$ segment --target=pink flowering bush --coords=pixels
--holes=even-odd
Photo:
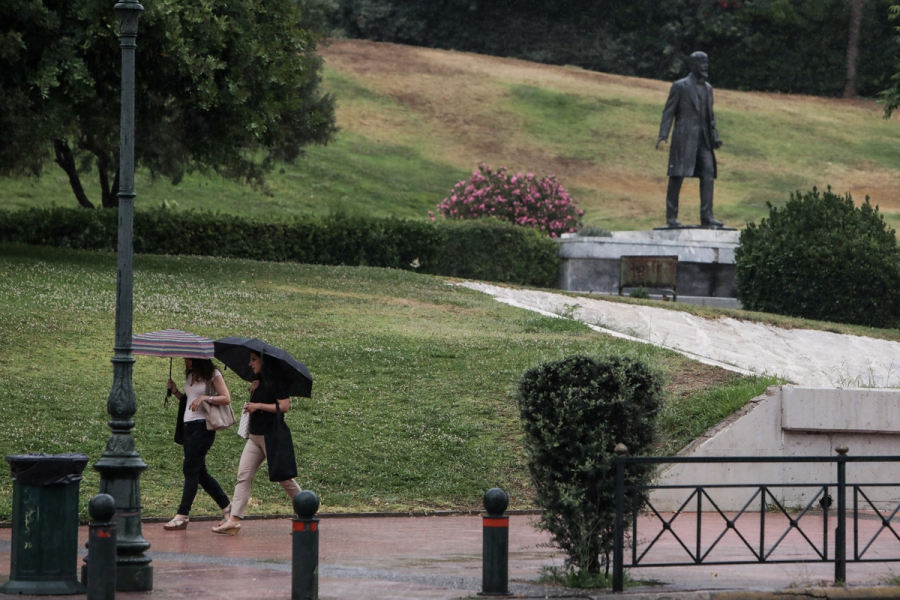
[[[442,218],[459,219],[473,219],[485,217],[493,217],[521,226],[533,228],[547,233],[551,237],[557,237],[563,233],[575,232],[583,211],[578,209],[576,202],[552,175],[538,179],[532,174],[509,174],[503,166],[495,172],[488,166],[482,163],[469,179],[458,182],[447,198],[437,205],[437,209]],[[429,211],[430,218],[435,219],[434,213]]]

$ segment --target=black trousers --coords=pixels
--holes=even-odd
[[[184,460],[183,464],[184,484],[182,498],[177,513],[183,515],[189,515],[199,485],[209,494],[219,507],[224,509],[229,503],[229,499],[216,479],[209,474],[206,468],[206,456],[215,441],[215,431],[207,430],[205,420],[185,422],[184,429]]]
[[[694,176],[700,178],[700,209],[701,223],[705,224],[714,218],[713,213],[713,203],[714,177],[715,170],[713,152],[702,143],[697,152]],[[684,177],[671,176],[669,180],[666,199],[666,221],[678,218],[679,197]]]

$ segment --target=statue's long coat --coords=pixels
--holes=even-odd
[[[667,139],[673,119],[675,123],[670,146],[668,176],[693,177],[700,175],[695,173],[697,152],[701,137],[706,135],[710,150],[714,150],[718,137],[713,111],[713,90],[709,83],[705,81],[707,102],[706,119],[702,117],[697,86],[692,77],[688,76],[673,83],[664,109],[658,139]],[[714,178],[717,174],[715,155],[713,151]]]

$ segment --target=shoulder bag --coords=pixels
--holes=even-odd
[[[206,429],[217,431],[229,428],[235,424],[235,419],[231,405],[232,404],[218,405],[207,402],[206,411]],[[216,395],[211,390],[211,382],[207,382],[206,396]]]
[[[177,416],[175,427],[174,440],[176,444],[183,445],[184,433],[184,424],[183,420],[187,404],[187,397],[186,392],[179,401]]]
[[[298,475],[295,454],[291,433],[284,420],[284,416],[280,409],[280,405],[276,398],[276,417],[272,430],[264,435],[265,445],[269,475],[269,480],[273,482],[279,482],[292,479]]]

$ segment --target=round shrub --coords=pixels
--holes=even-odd
[[[769,204],[770,214],[757,225],[750,223],[740,236],[740,245],[735,254],[738,295],[744,308],[804,318],[879,327],[896,327],[900,321],[900,258],[894,230],[887,226],[877,207],[872,207],[868,199],[859,207],[855,207],[850,194],[840,197],[828,187],[824,194],[815,189],[802,195],[798,190],[781,210]]]
[[[441,218],[460,219],[475,219],[485,217],[493,217],[521,226],[537,229],[557,238],[560,234],[575,232],[583,211],[578,209],[576,201],[558,182],[553,175],[537,179],[533,174],[510,174],[504,166],[496,171],[482,163],[468,180],[462,180],[455,185],[449,196],[436,206]]]
[[[645,363],[629,358],[612,358],[597,360],[584,356],[573,356],[557,362],[545,363],[526,372],[519,384],[517,400],[525,431],[524,444],[537,503],[543,510],[539,525],[568,556],[567,567],[597,575],[604,565],[608,573],[615,514],[615,474],[614,449],[617,443],[625,443],[632,455],[646,454],[654,438],[656,416],[660,408],[662,392],[661,377]],[[652,465],[633,465],[626,470],[626,485],[648,484],[653,472]],[[626,531],[631,518],[632,499],[626,501]]]

